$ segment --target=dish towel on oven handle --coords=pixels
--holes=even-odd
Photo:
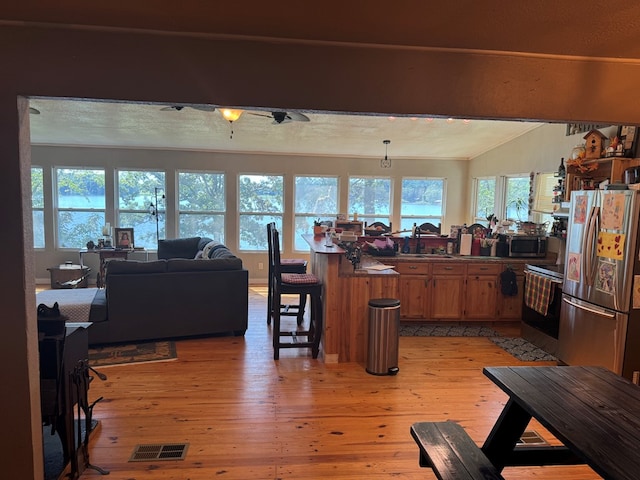
[[[554,281],[548,278],[531,272],[527,272],[527,278],[524,296],[525,305],[544,316],[547,315],[549,306],[554,297]]]

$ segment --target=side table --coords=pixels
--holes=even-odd
[[[97,275],[96,284],[97,288],[103,288],[107,261],[114,258],[127,259],[130,250],[116,249],[83,249],[79,251],[80,265],[83,266],[84,254],[88,253],[99,254],[99,272]]]

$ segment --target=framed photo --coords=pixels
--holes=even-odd
[[[115,228],[115,247],[121,249],[132,249],[134,246],[134,228]]]

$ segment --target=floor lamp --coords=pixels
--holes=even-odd
[[[154,191],[154,203],[151,203],[149,210],[151,215],[155,217],[156,225],[156,239],[158,244],[159,238],[159,202],[158,204],[159,197],[163,202],[165,199],[164,193],[159,196],[159,191],[162,191],[164,189],[155,186]]]

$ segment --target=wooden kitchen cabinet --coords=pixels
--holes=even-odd
[[[431,294],[429,300],[430,314],[430,318],[436,320],[458,320],[462,318],[464,307],[464,286],[466,270],[466,265],[459,263],[439,263],[433,265],[432,274],[432,283]]]
[[[497,312],[497,298],[498,276],[502,269],[502,265],[496,264],[479,263],[467,265],[465,304],[464,318],[471,320],[495,320]]]
[[[431,264],[427,263],[418,263],[414,264],[406,263],[400,263],[396,265],[396,270],[400,275],[400,280],[399,285],[401,306],[400,311],[401,318],[406,319],[423,319],[428,318],[428,301],[430,289],[430,282]]]

